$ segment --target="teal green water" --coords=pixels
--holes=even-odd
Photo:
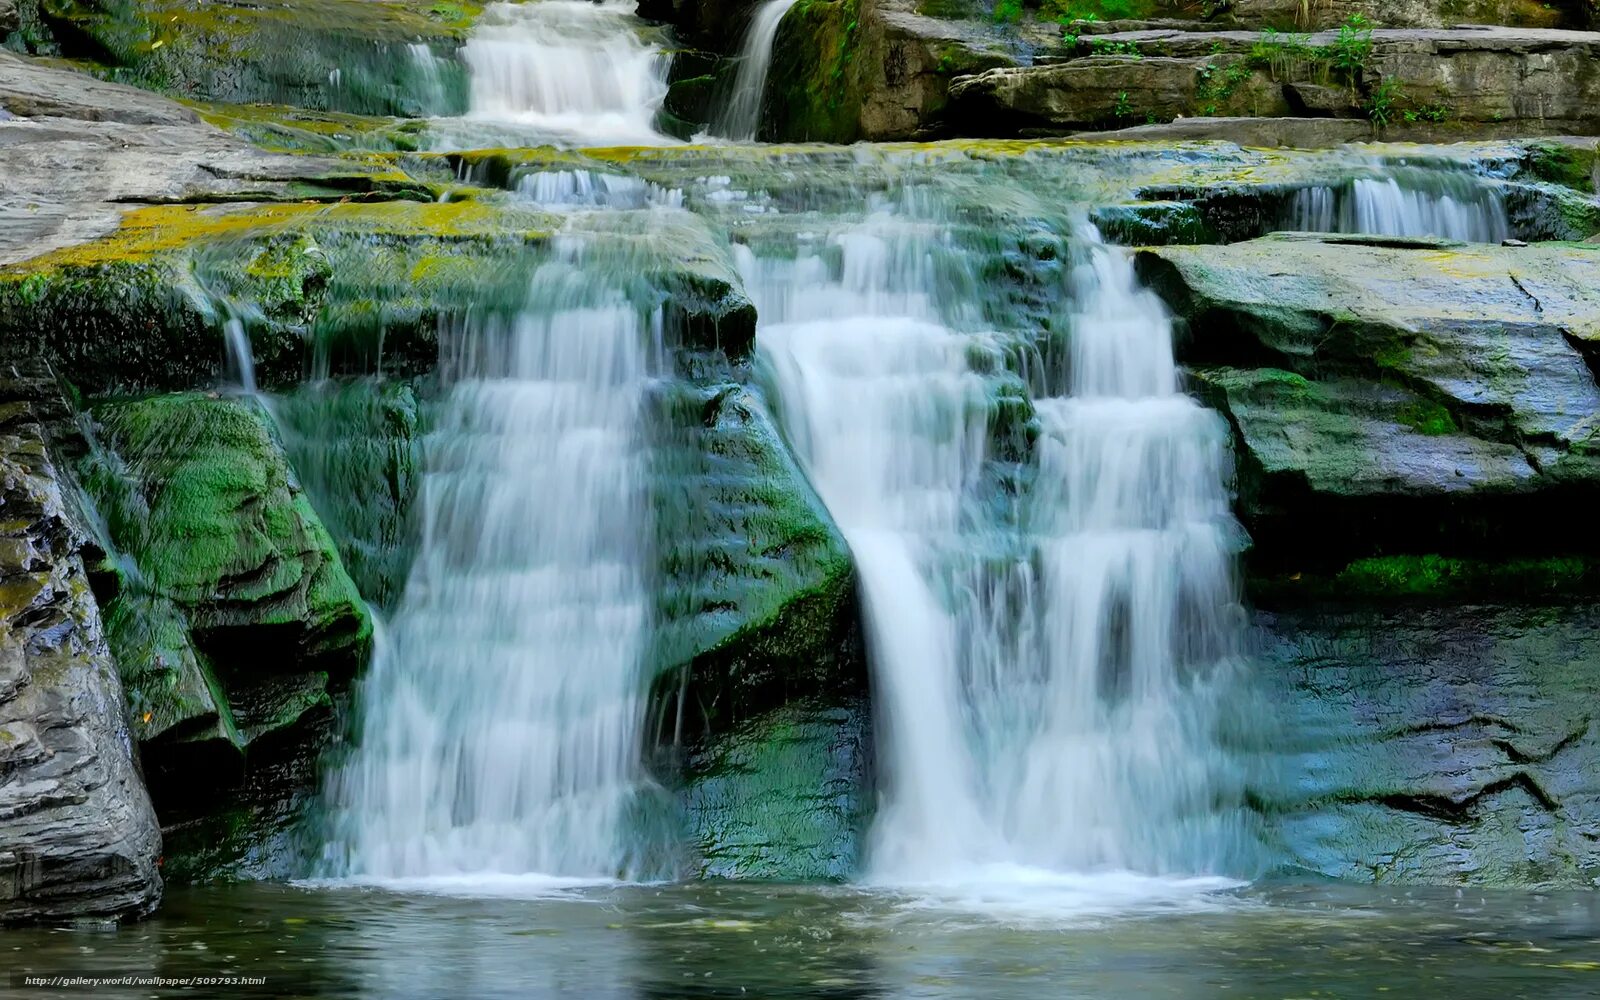
[[[1451,997],[1455,999],[1600,996],[1600,896],[1285,884],[1251,887],[1116,916],[1003,914],[850,889],[711,882],[693,885],[600,887],[545,899],[469,898],[263,884],[174,890],[155,919],[116,930],[9,931],[1,943],[11,973],[265,977],[265,986],[220,989],[216,995],[316,997],[869,998],[1254,998]],[[148,996],[150,991],[96,991],[95,996]]]

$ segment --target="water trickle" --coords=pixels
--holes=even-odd
[[[540,0],[528,3],[498,4],[487,9],[461,53],[471,77],[468,122],[457,125],[459,145],[482,145],[497,137],[505,141],[591,146],[671,143],[653,124],[667,93],[666,75],[670,59],[658,46],[643,41],[633,5],[615,0],[597,3],[584,0]],[[452,142],[451,127],[438,123],[445,142]]]
[[[1432,178],[1430,187],[1415,187],[1396,178],[1359,178],[1343,186],[1306,188],[1297,194],[1290,207],[1288,227],[1300,231],[1406,237],[1436,237],[1472,242],[1499,242],[1511,234],[1503,201],[1496,191],[1470,178],[1449,178],[1456,183],[1444,184],[1445,174]]]
[[[740,248],[741,266],[762,318],[758,343],[792,443],[851,546],[861,574],[886,789],[868,847],[873,876],[889,882],[988,885],[1045,882],[1076,898],[1088,891],[1076,873],[1128,870],[1116,891],[1157,892],[1140,877],[1234,872],[1248,865],[1234,766],[1216,744],[1214,719],[1241,631],[1231,566],[1240,541],[1225,489],[1229,458],[1223,422],[1181,393],[1165,308],[1136,282],[1129,260],[1085,226],[1075,233],[1077,263],[1062,294],[1070,346],[1030,401],[1038,429],[1026,486],[996,491],[991,426],[1002,376],[975,360],[1001,355],[1014,336],[980,329],[945,269],[964,260],[936,216],[921,223],[891,212],[840,232],[789,259]]]
[[[360,691],[361,722],[357,749],[331,782],[335,835],[327,866],[336,874],[373,880],[422,879],[447,888],[471,888],[491,876],[612,878],[630,871],[626,816],[644,782],[640,762],[641,667],[649,615],[644,566],[648,532],[643,500],[643,446],[637,420],[658,330],[576,245],[558,240],[559,254],[535,270],[525,309],[514,315],[482,315],[441,330],[441,373],[449,388],[424,449],[419,552],[393,618]]]
[[[251,345],[242,320],[237,317],[228,317],[223,324],[223,335],[225,354],[225,377],[245,393],[253,395],[257,390]]]
[[[797,0],[767,0],[754,14],[741,42],[737,69],[726,105],[714,126],[714,134],[726,138],[743,141],[755,141],[759,132],[761,108],[772,61],[774,43],[783,18],[794,5]]]

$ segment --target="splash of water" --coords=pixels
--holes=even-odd
[[[1078,261],[1064,290],[1071,347],[1031,400],[1038,427],[1030,484],[1014,501],[996,501],[989,422],[995,412],[996,377],[987,373],[1007,336],[977,329],[940,268],[961,257],[936,217],[924,226],[890,215],[842,231],[792,259],[764,259],[741,247],[741,268],[763,319],[758,341],[792,443],[851,546],[860,570],[881,732],[879,750],[887,790],[871,833],[870,866],[874,879],[902,885],[940,885],[955,892],[998,879],[1049,887],[1061,874],[1119,870],[1173,877],[1237,871],[1249,852],[1233,766],[1214,740],[1216,711],[1241,628],[1231,569],[1240,539],[1225,493],[1228,453],[1222,421],[1181,394],[1164,307],[1136,283],[1129,261],[1085,226],[1076,233]],[[1180,879],[1186,891],[1217,887],[1215,879]]]
[[[774,43],[783,18],[794,5],[797,0],[767,0],[754,14],[741,42],[737,69],[727,103],[715,124],[714,134],[726,138],[743,141],[754,141],[758,135],[762,102],[772,62]]]
[[[562,241],[557,258],[537,267],[524,309],[513,315],[481,315],[441,331],[441,370],[449,389],[424,451],[419,552],[394,617],[360,692],[361,720],[358,748],[330,785],[335,834],[327,868],[337,875],[459,888],[465,875],[490,881],[539,875],[610,879],[630,870],[626,816],[644,782],[640,762],[641,664],[649,615],[644,566],[647,537],[639,411],[657,330],[575,245]]]
[[[1453,185],[1440,186],[1436,177],[1433,188],[1415,187],[1392,177],[1379,178],[1359,178],[1339,187],[1320,186],[1301,190],[1290,205],[1288,225],[1298,231],[1406,237],[1435,237],[1472,242],[1499,242],[1511,234],[1504,202],[1495,190],[1463,178]]]

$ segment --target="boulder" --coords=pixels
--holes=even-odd
[[[748,722],[697,750],[689,759],[683,795],[694,857],[695,878],[743,878],[790,882],[847,880],[860,872],[861,845],[870,814],[872,783],[870,769],[871,726],[865,705],[859,702],[823,708],[799,700]]]
[[[834,703],[865,689],[865,659],[861,649],[853,563],[842,536],[782,442],[766,406],[753,389],[738,384],[692,378],[661,389],[655,404],[652,491],[659,581],[654,722],[658,742],[678,745],[721,730],[803,697]]]
[[[0,530],[0,824],[6,831],[0,846],[0,923],[134,917],[151,912],[161,897],[161,835],[140,775],[124,703],[123,688],[85,572],[84,555],[95,553],[73,511],[72,482],[62,477],[44,425],[67,414],[53,379],[42,366],[9,367],[11,372],[0,386],[0,500],[7,516]]]
[[[1257,559],[1294,569],[1366,556],[1404,553],[1595,554],[1589,538],[1573,536],[1564,526],[1600,497],[1600,393],[1592,369],[1600,323],[1600,248],[1577,243],[1506,247],[1420,240],[1280,234],[1232,246],[1158,248],[1140,252],[1139,269],[1188,324],[1179,350],[1197,370],[1197,390],[1226,413],[1237,432],[1243,518],[1257,541]]]
[[[1015,56],[982,25],[922,15],[909,0],[801,0],[784,18],[774,44],[774,57],[763,120],[763,137],[776,141],[850,142],[906,139],[938,132],[950,82],[956,76],[1016,63]]]

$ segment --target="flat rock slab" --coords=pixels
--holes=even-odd
[[[6,182],[0,189],[0,265],[101,236],[116,228],[126,207],[137,204],[249,198],[275,200],[292,196],[290,183],[349,170],[348,166],[329,160],[269,154],[201,121],[192,110],[153,93],[104,81],[0,49],[0,168]]]

